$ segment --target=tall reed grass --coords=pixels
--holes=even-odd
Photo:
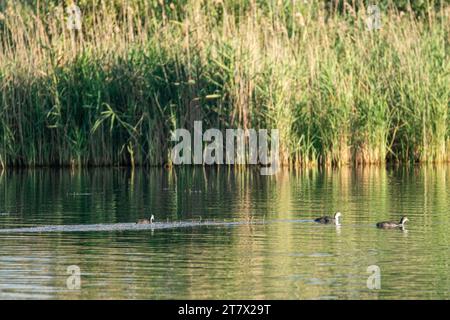
[[[0,5],[0,166],[127,165],[156,165],[168,161],[171,147],[170,132],[176,128],[191,128],[194,120],[203,120],[203,127],[234,128],[279,128],[282,163],[296,165],[444,161],[450,160],[449,77],[449,5],[441,3],[418,16],[409,11],[399,11],[389,2],[382,9],[382,29],[370,31],[366,29],[366,8],[362,2],[343,0],[341,10],[331,10],[318,1],[182,1],[174,3],[160,1],[86,0],[77,3],[83,13],[83,26],[80,32],[67,30],[65,6],[49,1],[21,2],[5,0]]]

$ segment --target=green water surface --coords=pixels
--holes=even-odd
[[[283,170],[275,176],[261,176],[258,168],[243,169],[211,168],[141,169],[133,171],[124,169],[66,170],[44,169],[40,170],[4,171],[0,176],[0,228],[10,228],[55,225],[134,222],[153,213],[158,221],[166,222],[211,220],[222,221],[256,221],[265,223],[161,229],[99,232],[11,233],[0,234],[0,298],[85,299],[388,299],[449,299],[450,292],[450,167],[435,167],[388,169],[380,168],[325,170]],[[406,230],[380,230],[375,227],[376,222],[384,220],[399,220],[403,214],[410,218]],[[343,214],[341,226],[315,224],[312,219],[339,210]],[[80,289],[67,287],[67,267],[77,265],[81,272]],[[368,289],[368,267],[374,265],[380,268],[381,285],[380,289]]]

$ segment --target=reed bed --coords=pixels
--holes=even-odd
[[[333,10],[322,1],[181,1],[172,3],[165,1],[86,0],[76,2],[82,12],[82,30],[67,30],[65,5],[50,1],[21,2],[6,0],[0,3],[0,166],[75,166],[158,165],[170,161],[171,133],[176,128],[192,128],[194,120],[203,120],[203,128],[279,128],[281,157],[284,164],[303,165],[381,164],[387,162],[444,162],[450,160],[449,77],[449,43],[450,11],[448,2],[433,3],[420,15],[410,10],[403,11],[387,0],[382,8],[382,29],[369,31],[366,26],[367,9],[363,2],[343,1]]]

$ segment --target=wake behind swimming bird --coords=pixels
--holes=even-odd
[[[178,222],[164,222],[142,223],[124,223],[102,224],[89,224],[67,225],[51,225],[32,227],[14,228],[0,229],[0,233],[35,233],[58,232],[82,232],[105,231],[129,231],[150,230],[161,229],[180,228],[206,226],[229,226],[249,224],[249,221],[237,221],[233,222],[225,221],[180,221]],[[251,224],[258,224],[258,222],[251,222]]]
[[[190,221],[158,222],[153,221],[155,220],[153,215],[148,219],[142,219],[132,223],[90,224],[58,225],[48,225],[32,227],[8,228],[0,229],[0,234],[5,233],[37,233],[60,232],[85,232],[108,231],[129,231],[152,230],[160,229],[183,228],[208,226],[229,227],[243,225],[263,225],[271,223],[307,223],[313,221],[308,219],[277,219],[268,221],[264,218],[261,220],[253,220],[253,218],[239,221],[232,221],[204,220],[200,219],[195,221],[191,220]]]

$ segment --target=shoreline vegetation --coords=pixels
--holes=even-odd
[[[362,164],[450,162],[450,120],[449,116],[450,76],[449,50],[450,8],[448,1],[428,1],[428,7],[415,10],[408,5],[400,7],[392,1],[380,1],[381,29],[369,31],[366,26],[367,6],[361,1],[258,1],[254,0],[210,1],[167,1],[81,0],[76,2],[82,13],[82,31],[68,30],[66,6],[72,2],[4,0],[0,4],[0,167],[75,166],[151,166],[170,162],[171,132],[178,128],[192,129],[194,120],[202,120],[204,128],[279,129],[281,163],[300,166]]]

